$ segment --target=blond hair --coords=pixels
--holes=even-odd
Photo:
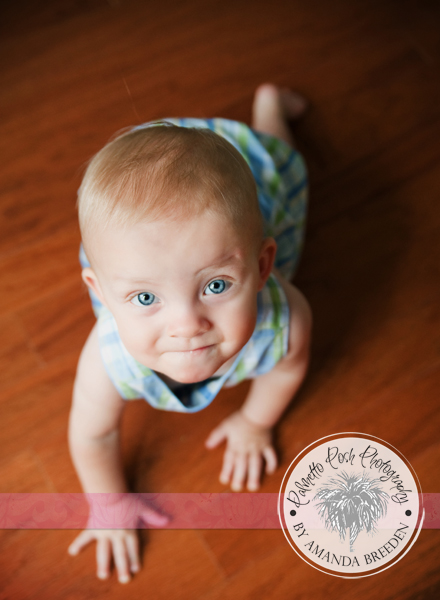
[[[137,128],[124,133],[109,143],[92,158],[85,173],[78,195],[78,207],[80,227],[84,244],[97,231],[111,224],[123,227],[143,220],[153,221],[161,218],[182,219],[198,215],[206,210],[226,217],[241,236],[262,240],[263,236],[262,218],[258,203],[255,180],[249,167],[243,157],[228,141],[208,129],[179,127],[166,122],[161,122],[149,126]]]

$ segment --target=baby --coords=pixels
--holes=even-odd
[[[83,243],[81,251],[82,276],[89,289],[97,321],[85,344],[78,365],[69,424],[69,448],[85,493],[114,493],[114,508],[122,510],[128,490],[121,466],[119,426],[126,400],[142,398],[156,408],[189,413],[208,407],[222,387],[232,386],[247,378],[253,381],[243,406],[218,425],[205,441],[208,449],[227,442],[219,481],[236,489],[258,490],[262,472],[273,473],[278,463],[270,432],[299,388],[307,371],[311,323],[310,308],[301,293],[288,281],[295,268],[303,241],[307,194],[307,181],[303,159],[295,149],[287,120],[299,117],[305,109],[305,100],[297,94],[267,84],[259,87],[254,98],[252,129],[241,123],[222,119],[171,119],[139,126],[108,143],[90,162],[79,192],[79,217]],[[108,578],[112,554],[121,583],[140,568],[138,538],[135,528],[140,518],[152,525],[165,525],[167,518],[141,503],[133,519],[133,529],[85,529],[72,543],[68,552],[75,554],[92,540],[97,540],[97,573],[99,578]]]

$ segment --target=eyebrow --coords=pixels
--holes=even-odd
[[[204,271],[215,270],[226,267],[233,267],[237,269],[240,267],[236,264],[243,262],[233,254],[226,257],[227,258],[221,257],[211,265],[203,268],[196,272],[194,275],[197,276],[204,272]],[[154,285],[157,283],[153,280],[141,279],[137,279],[129,277],[122,275],[118,275],[114,278],[117,282],[121,281],[125,283],[129,283],[133,285]]]
[[[238,263],[243,262],[232,253],[225,258],[223,256],[218,260],[212,264],[208,266],[201,269],[194,274],[199,276],[199,274],[209,270],[213,270],[221,268],[230,266],[234,266]]]

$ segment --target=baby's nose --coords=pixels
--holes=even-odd
[[[178,337],[190,339],[207,331],[211,328],[210,321],[199,311],[193,307],[189,307],[185,308],[182,308],[169,318],[168,332],[171,337]]]

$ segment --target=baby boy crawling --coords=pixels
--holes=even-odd
[[[237,490],[257,490],[263,469],[272,474],[278,464],[270,433],[300,386],[307,370],[311,320],[310,308],[301,293],[289,283],[302,246],[307,196],[306,172],[302,158],[295,148],[286,120],[300,116],[306,103],[299,95],[266,84],[257,90],[254,101],[252,129],[241,123],[222,119],[171,119],[139,126],[109,142],[90,162],[79,191],[79,217],[83,243],[81,252],[82,276],[89,289],[97,321],[85,345],[79,361],[69,425],[69,446],[84,492],[115,493],[115,504],[124,502],[128,490],[121,467],[118,430],[125,400],[143,398],[156,408],[191,413],[210,405],[222,387],[232,386],[247,378],[253,381],[243,406],[216,427],[205,442],[208,449],[227,442],[219,481]],[[129,580],[131,573],[140,569],[137,531],[86,529],[70,544],[71,555],[96,538],[98,577],[108,577],[112,554],[121,583]],[[168,520],[147,506],[140,506],[132,525],[140,518],[156,526]]]

